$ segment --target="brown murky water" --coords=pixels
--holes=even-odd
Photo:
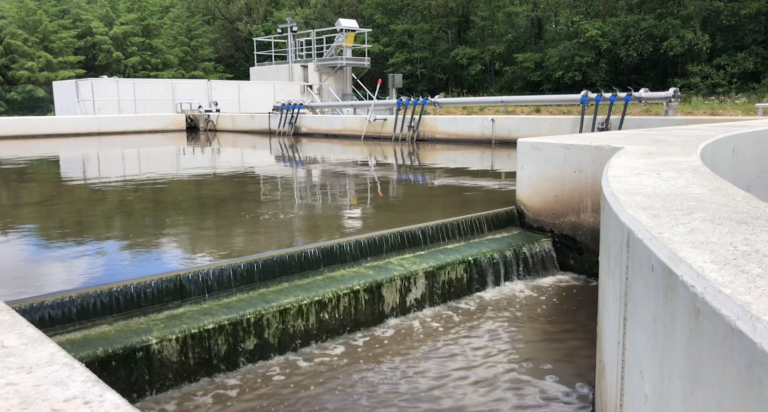
[[[221,133],[210,145],[184,133],[0,140],[0,258],[2,262],[0,300],[11,300],[161,273],[220,260],[480,212],[514,205],[516,149],[441,144],[395,145],[387,141],[371,142],[364,146],[356,140],[301,139],[294,146],[285,140],[254,135]]]
[[[511,283],[459,301],[394,320],[382,326],[306,348],[301,351],[210,378],[146,399],[137,405],[144,412],[221,411],[422,411],[590,411],[591,382],[594,378],[597,298],[597,284],[578,276],[562,273],[545,279]]]

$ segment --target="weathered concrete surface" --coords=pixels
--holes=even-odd
[[[2,362],[0,377],[0,410],[19,412],[23,411],[38,412],[52,411],[71,412],[123,412],[138,411],[100,380],[84,366],[42,333],[24,320],[5,304],[0,301],[0,358]]]
[[[594,234],[594,204],[601,202],[599,246],[600,269],[598,325],[597,406],[598,412],[673,411],[763,411],[768,403],[768,279],[768,204],[727,182],[706,167],[700,156],[710,156],[706,163],[722,167],[720,174],[739,184],[741,176],[722,173],[733,160],[734,151],[722,150],[722,144],[745,149],[752,143],[757,151],[768,138],[768,121],[759,121],[603,134],[599,136],[567,136],[542,139],[522,139],[518,144],[519,157],[518,196],[530,217],[557,224],[557,230],[570,230],[568,218],[558,223],[557,213],[567,216],[590,204],[588,233]],[[560,201],[556,207],[544,199],[552,199],[547,180],[533,178],[538,163],[551,169],[550,181],[569,174],[579,175],[580,185],[555,184],[558,198],[577,200],[575,204]],[[609,151],[615,152],[602,173],[602,181],[593,179]],[[577,156],[563,157],[564,145],[580,152]],[[744,155],[739,161],[746,163],[761,159]],[[763,166],[755,163],[744,170],[761,171]],[[594,186],[601,187],[602,199],[595,199]],[[583,241],[594,242],[594,238],[575,233]],[[548,213],[539,213],[537,206],[547,204]]]
[[[28,117],[0,117],[0,137],[95,134],[152,132],[165,131],[184,130],[186,126],[184,116],[175,114],[119,115],[97,116],[72,116],[60,117],[50,116]]]
[[[522,137],[535,137],[578,133],[579,117],[575,116],[424,116],[420,128],[420,138],[426,140],[454,140],[459,141],[511,143]],[[299,119],[295,133],[300,134],[359,137],[365,128],[366,116],[334,115],[323,116],[302,114]],[[279,114],[221,114],[217,128],[222,131],[247,131],[268,133],[276,129],[279,119]],[[624,126],[624,130],[655,128],[697,124],[731,122],[749,118],[737,117],[627,117]],[[393,116],[379,116],[384,119],[369,124],[365,135],[373,138],[391,138],[393,126]],[[397,127],[399,136],[400,123]],[[492,117],[494,121],[488,121]]]

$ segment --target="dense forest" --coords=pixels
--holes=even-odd
[[[760,0],[269,0],[0,0],[0,92],[43,94],[52,81],[85,76],[238,79],[248,79],[248,69],[253,63],[252,37],[275,33],[276,26],[290,16],[305,29],[332,26],[337,17],[357,18],[361,26],[373,29],[371,34],[373,69],[364,77],[370,84],[385,73],[404,73],[405,91],[466,95],[576,92],[586,87],[634,86],[662,89],[677,85],[687,93],[710,94],[768,92],[768,1]]]

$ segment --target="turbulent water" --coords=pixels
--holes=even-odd
[[[562,274],[533,281],[518,281],[445,305],[393,320],[379,327],[306,348],[301,351],[210,378],[144,400],[137,406],[144,412],[209,411],[302,411],[306,410],[361,411],[441,410],[448,411],[589,411],[595,364],[597,290],[596,283],[577,276]]]

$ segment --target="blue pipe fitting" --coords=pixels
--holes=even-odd
[[[617,96],[615,95],[611,95],[609,99],[609,101],[612,105],[613,104],[616,102],[617,98]]]
[[[285,104],[281,104],[280,109],[281,111],[285,109]]]
[[[601,94],[597,94],[595,98],[595,102],[599,104],[600,103],[602,99],[602,95]]]
[[[632,99],[632,95],[628,94],[626,96],[625,94],[624,101],[626,103],[630,103]]]
[[[397,105],[398,107],[401,106],[402,102],[399,98],[397,101]]]
[[[422,106],[426,105],[428,103],[428,99],[424,98],[426,99],[422,99]]]
[[[408,105],[409,107],[410,101],[410,100],[406,100],[405,103],[406,108]]]
[[[583,94],[580,100],[580,101],[582,105],[586,105],[588,102],[588,98],[589,100],[588,94]]]

